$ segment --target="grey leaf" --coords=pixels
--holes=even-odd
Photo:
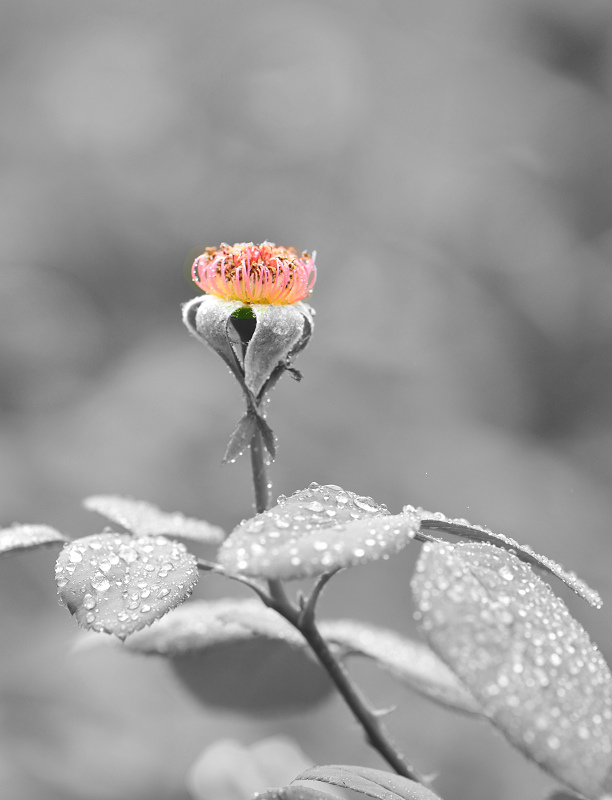
[[[409,543],[418,527],[418,519],[413,515],[405,513],[391,517],[385,507],[377,504],[370,498],[359,496],[333,485],[323,486],[313,483],[309,488],[295,493],[290,498],[279,498],[278,505],[238,525],[219,550],[219,562],[230,572],[265,578],[291,580],[323,574],[339,568],[369,562],[395,554]]]
[[[70,539],[48,525],[17,524],[8,528],[0,529],[0,556],[4,556],[25,550],[35,549],[44,546],[56,544],[63,544]]]
[[[521,545],[513,539],[502,534],[496,533],[484,526],[474,525],[463,519],[450,519],[440,512],[432,513],[419,508],[408,506],[404,507],[420,516],[422,530],[436,529],[477,541],[485,541],[516,553],[519,559],[531,564],[538,566],[559,579],[590,604],[598,609],[603,604],[600,595],[572,572],[566,570],[560,565],[549,558],[538,554],[528,545]]]
[[[170,513],[164,512],[154,505],[150,503],[112,495],[89,496],[83,503],[88,510],[94,511],[112,521],[117,523],[137,536],[148,536],[161,535],[191,539],[203,543],[219,544],[225,537],[225,533],[221,528],[204,521],[187,517],[178,512]]]
[[[612,765],[612,676],[605,661],[582,627],[570,615],[565,605],[529,567],[507,551],[487,544],[460,544],[434,543],[424,545],[412,585],[425,633],[434,651],[452,668],[482,706],[485,714],[515,746],[561,781],[589,798],[596,798],[609,788],[608,774]]]
[[[106,533],[78,539],[65,546],[56,563],[56,581],[60,598],[83,628],[101,632],[113,633],[121,639],[148,625],[182,602],[190,595],[199,575],[196,560],[183,545],[160,536],[134,538],[127,534]]]
[[[295,780],[317,780],[341,787],[351,789],[377,800],[439,800],[441,799],[426,787],[407,778],[394,774],[375,769],[353,766],[330,765],[314,767],[300,774]]]

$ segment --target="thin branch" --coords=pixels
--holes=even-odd
[[[421,783],[426,782],[408,762],[394,743],[376,711],[371,708],[355,684],[342,662],[338,660],[320,633],[315,622],[315,608],[318,597],[333,573],[329,573],[320,578],[303,608],[296,607],[287,596],[282,582],[278,580],[268,580],[269,597],[264,595],[256,589],[267,606],[274,609],[292,624],[306,639],[316,657],[328,674],[364,731],[368,741],[398,774]],[[251,461],[257,513],[262,513],[271,506],[271,487],[268,476],[265,449],[261,433],[257,429],[251,442]]]
[[[309,596],[303,599],[299,616],[298,621],[300,629],[314,621],[316,605],[323,590],[331,578],[343,568],[339,567],[332,571],[319,576]]]
[[[309,614],[303,619],[301,611],[293,606],[274,603],[273,607],[300,631],[309,644],[315,655],[328,674],[364,731],[368,742],[398,774],[417,782],[426,784],[426,779],[411,766],[393,741],[381,719],[379,712],[371,708],[352,679],[342,662],[338,660],[317,628],[313,614]]]
[[[219,564],[201,559],[197,559],[197,566],[200,570],[214,573],[235,581],[247,586],[255,592],[262,600],[266,605],[270,605],[271,597],[267,595],[262,586],[262,585],[244,576],[228,572]]]

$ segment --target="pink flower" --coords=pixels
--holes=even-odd
[[[314,257],[303,251],[300,256],[294,247],[277,246],[269,241],[258,245],[252,243],[222,244],[217,248],[209,247],[193,262],[192,277],[195,284],[206,293],[223,299],[239,301],[249,304],[268,305],[289,305],[302,300],[311,292],[316,276]]]

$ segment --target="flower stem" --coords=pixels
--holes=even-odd
[[[364,731],[368,742],[398,774],[417,782],[424,783],[423,779],[406,760],[392,740],[380,718],[369,706],[341,661],[336,658],[317,628],[314,616],[314,607],[305,614],[290,601],[286,594],[282,581],[271,579],[268,583],[270,594],[267,604],[279,613],[301,632],[321,664],[328,674]],[[256,511],[260,513],[268,509],[271,503],[271,486],[269,482],[264,444],[260,433],[257,429],[251,442],[251,461],[255,494]]]
[[[257,513],[261,513],[269,508],[271,504],[271,485],[269,481],[265,447],[260,431],[257,429],[253,436],[250,447],[251,453],[251,460],[255,497],[255,505]]]
[[[411,780],[421,783],[427,783],[408,762],[391,738],[386,728],[375,711],[371,709],[341,661],[337,659],[318,629],[312,614],[302,615],[299,610],[276,595],[275,609],[299,630],[307,641],[317,658],[328,674],[356,719],[363,728],[368,742],[397,773]]]

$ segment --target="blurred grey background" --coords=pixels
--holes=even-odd
[[[600,613],[561,592],[609,658],[612,542],[612,8],[608,0],[266,0],[107,2],[4,0],[1,11],[1,65],[0,520],[49,523],[74,536],[98,532],[102,523],[79,507],[86,494],[117,492],[204,517],[229,529],[253,510],[247,462],[219,468],[226,440],[242,411],[239,393],[225,367],[182,330],[178,305],[196,294],[185,277],[185,264],[207,245],[266,239],[318,252],[319,277],[311,302],[318,312],[315,337],[296,365],[305,373],[301,385],[285,378],[273,395],[268,417],[281,442],[273,476],[277,494],[328,481],[387,503],[393,512],[408,502],[489,525],[574,568],[609,601]],[[302,716],[259,722],[194,707],[162,663],[108,651],[71,653],[76,626],[56,602],[52,568],[55,552],[45,551],[0,563],[0,795],[8,800],[185,800],[184,775],[204,746],[225,735],[249,742],[277,731],[294,736],[313,761],[380,765],[339,701]],[[402,691],[364,665],[355,671],[376,702],[400,704],[388,724],[420,770],[440,773],[435,788],[445,800],[543,798],[553,783],[483,724],[458,718]],[[409,579],[417,547],[387,565],[355,569],[335,579],[322,610],[413,632]],[[211,578],[201,581],[196,597],[216,597],[237,590]]]

